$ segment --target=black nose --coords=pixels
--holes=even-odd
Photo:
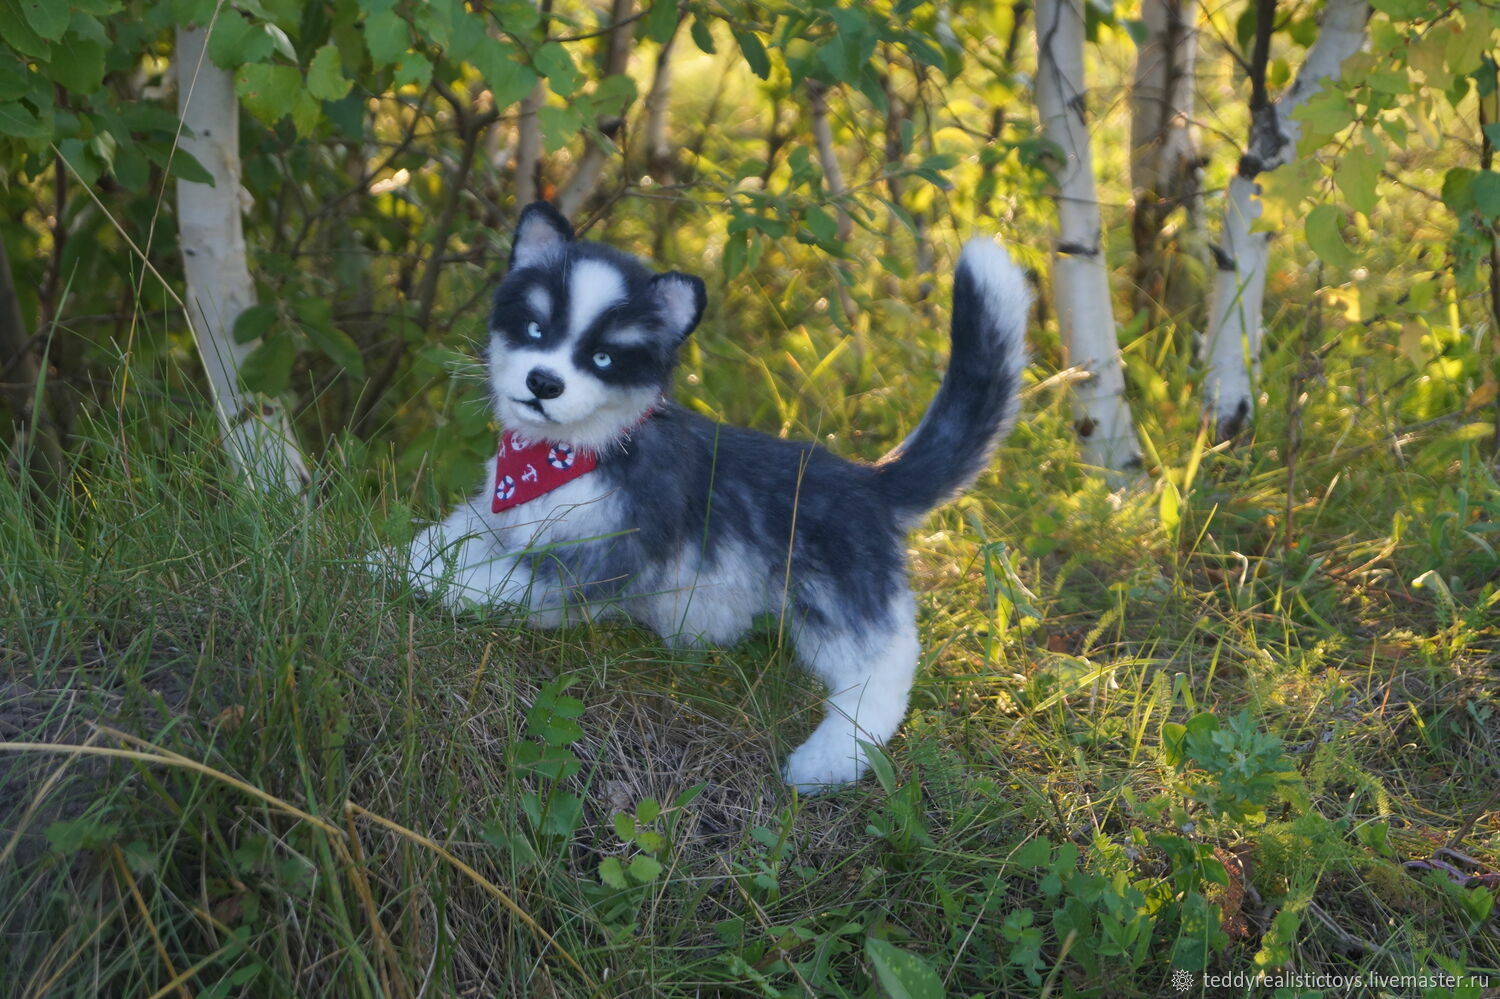
[[[564,383],[561,378],[551,371],[544,368],[535,368],[526,376],[526,387],[539,399],[548,400],[553,399],[561,395],[564,389]]]

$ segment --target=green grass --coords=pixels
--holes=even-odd
[[[911,538],[926,654],[908,722],[871,779],[840,793],[797,801],[775,779],[779,762],[816,721],[818,689],[791,668],[772,631],[732,649],[677,653],[624,626],[541,632],[460,616],[362,570],[362,557],[436,504],[416,486],[392,487],[388,464],[350,440],[328,450],[308,497],[287,502],[232,486],[202,412],[123,409],[89,425],[69,496],[45,503],[7,478],[0,486],[0,762],[0,992],[7,996],[824,995],[1161,995],[1173,969],[1339,975],[1473,973],[1500,987],[1494,891],[1402,867],[1448,845],[1500,871],[1500,601],[1494,545],[1500,491],[1462,419],[1403,434],[1396,414],[1325,386],[1309,394],[1289,505],[1285,414],[1268,406],[1254,442],[1205,452],[1190,419],[1161,406],[1146,430],[1162,464],[1154,484],[1119,495],[1077,473],[1058,390],[1033,392],[1028,417],[981,485]],[[920,411],[932,379],[906,378],[847,402],[810,345],[801,372],[759,424],[836,435],[836,449],[879,452],[878,436]],[[712,400],[731,413],[766,395],[757,383]],[[1271,358],[1267,385],[1287,373]]]

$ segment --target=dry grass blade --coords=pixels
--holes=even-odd
[[[16,823],[4,847],[0,849],[0,866],[4,865],[15,849],[23,834],[49,794],[74,761],[69,759],[62,762],[42,784],[24,813]],[[84,744],[91,745],[98,733],[91,733]]]
[[[471,866],[460,859],[434,840],[391,820],[378,815],[352,802],[346,802],[346,809],[350,814],[357,815],[400,835],[434,852],[488,893],[543,940],[574,968],[592,992],[599,995],[602,989],[588,974],[574,955],[565,948],[524,909],[505,892]]]
[[[162,999],[175,989],[181,993],[186,994],[183,984],[190,980],[228,951],[230,947],[224,946],[213,952],[178,974],[170,981],[151,995],[148,999]]]
[[[350,854],[349,874],[367,918],[382,959],[380,969],[384,991],[403,997],[411,995],[411,990],[400,970],[400,965],[389,937],[381,921],[368,880],[364,873],[365,856],[353,819],[353,810],[345,808],[345,818]]]
[[[75,744],[60,744],[25,742],[0,742],[0,752],[41,753],[71,753],[132,760],[195,771],[250,795],[281,811],[311,824],[341,841],[343,832],[323,820],[281,799],[247,783],[197,761],[166,751],[150,752]]]
[[[160,934],[140,892],[139,888],[119,847],[116,845],[111,847],[112,857],[119,875],[136,905],[137,910],[151,937],[157,953],[171,980],[169,986],[159,991],[157,995],[164,995],[175,988],[181,999],[191,999],[191,994],[184,984],[189,976],[179,975],[162,941]]]

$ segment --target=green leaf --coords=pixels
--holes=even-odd
[[[702,52],[709,54],[715,54],[716,50],[708,22],[702,17],[694,17],[690,30],[692,39]]]
[[[172,139],[162,139],[155,141],[143,141],[116,152],[114,168],[118,179],[124,182],[124,174],[128,174],[131,168],[120,164],[121,159],[138,152],[158,166],[170,170],[170,175],[178,179],[213,186],[214,179],[195,157],[180,147],[173,149]]]
[[[1456,215],[1462,215],[1474,207],[1473,188],[1478,172],[1469,168],[1454,167],[1445,172],[1441,193],[1442,202]]]
[[[1186,760],[1185,752],[1186,726],[1180,723],[1172,722],[1165,722],[1161,728],[1161,739],[1165,757],[1169,765],[1177,767]]]
[[[538,75],[532,69],[519,59],[517,49],[506,43],[486,36],[472,54],[471,61],[480,74],[491,93],[496,109],[503,109],[519,102],[531,92],[538,80]]]
[[[291,110],[299,94],[303,94],[303,80],[299,71],[291,66],[255,63],[241,66],[236,73],[236,91],[248,112],[267,125],[273,125]]]
[[[638,854],[631,862],[628,869],[631,877],[640,883],[646,883],[655,879],[661,874],[663,868],[660,862],[645,854]]]
[[[865,956],[873,968],[883,990],[893,999],[944,999],[946,993],[940,977],[926,960],[873,936],[866,939]]]
[[[308,91],[315,97],[321,100],[339,100],[348,94],[353,84],[342,72],[340,56],[337,47],[332,44],[324,44],[315,54],[309,65],[306,77]]]
[[[540,21],[538,5],[530,0],[495,0],[488,5],[493,14],[497,23],[504,25],[506,30],[514,36],[524,35],[532,31]]]
[[[1336,206],[1324,204],[1314,207],[1306,219],[1305,230],[1308,244],[1325,263],[1344,269],[1352,267],[1358,259],[1344,241],[1339,229],[1343,218],[1342,211]]]
[[[1472,30],[1455,31],[1449,34],[1445,51],[1447,68],[1457,76],[1467,75],[1478,69],[1492,40],[1487,32]]]
[[[633,78],[625,74],[616,74],[605,78],[596,85],[590,97],[597,114],[618,114],[636,95],[636,87]]]
[[[721,265],[726,279],[732,280],[742,271],[747,261],[749,232],[731,233],[725,244]]]
[[[1169,480],[1163,478],[1163,487],[1159,502],[1159,520],[1164,533],[1171,535],[1176,529],[1180,523],[1181,496],[1177,487]]]
[[[1012,861],[1023,868],[1039,868],[1047,866],[1051,858],[1052,846],[1049,839],[1045,837],[1038,837],[1024,843],[1012,856]]]
[[[582,817],[582,800],[577,795],[564,792],[555,792],[548,805],[545,817],[538,831],[545,835],[563,837],[571,836],[577,829]]]
[[[250,306],[242,311],[233,324],[233,338],[236,343],[242,344],[249,343],[264,337],[277,321],[278,313],[273,305],[263,303]]]
[[[25,64],[16,59],[6,56],[0,58],[0,102],[10,102],[23,96],[30,90],[30,82],[28,78],[30,71]]]
[[[57,143],[57,151],[60,158],[64,161],[83,184],[92,186],[101,172],[100,158],[90,152],[82,141],[76,138],[68,138]]]
[[[1188,740],[1208,736],[1220,729],[1220,722],[1216,715],[1210,711],[1202,711],[1191,717],[1185,725],[1185,733]]]
[[[645,36],[657,44],[663,44],[672,36],[678,23],[678,0],[657,0],[652,5],[644,20],[643,27]]]
[[[85,817],[75,820],[54,822],[46,828],[45,835],[53,850],[63,854],[72,854],[84,849],[97,849],[113,843],[121,831],[118,823]]]
[[[565,145],[578,131],[581,126],[581,121],[576,111],[570,108],[562,108],[550,106],[544,106],[538,110],[537,115],[544,142],[545,151],[550,154]]]
[[[365,372],[362,355],[353,340],[345,333],[332,325],[303,327],[305,332],[313,343],[329,357],[356,378],[364,378]]]
[[[802,220],[819,244],[826,245],[836,242],[837,236],[837,222],[833,215],[814,205],[809,205],[804,213]]]
[[[405,21],[390,10],[370,14],[364,22],[365,43],[376,69],[383,69],[400,61],[410,44],[409,28]]]
[[[547,80],[552,91],[565,99],[575,93],[584,84],[584,78],[578,71],[569,52],[558,42],[548,42],[538,48],[533,55],[533,65]]]
[[[170,175],[179,180],[214,186],[214,178],[193,154],[179,147],[172,156],[170,162]]]
[[[287,390],[296,351],[291,337],[282,335],[268,338],[242,362],[239,372],[241,380],[248,389],[268,395],[277,395]]]
[[[50,131],[27,106],[18,102],[0,103],[0,134],[26,139],[46,137]]]
[[[1500,173],[1492,171],[1483,171],[1475,178],[1471,187],[1471,195],[1474,204],[1481,215],[1488,219],[1500,218]]]
[[[636,818],[639,822],[648,823],[655,821],[661,810],[659,802],[655,798],[646,797],[639,802],[636,808]]]
[[[1421,15],[1426,8],[1426,0],[1371,0],[1371,6],[1377,10],[1389,16],[1392,20],[1405,21]]]
[[[392,86],[398,88],[409,85],[424,90],[432,79],[434,67],[431,61],[419,53],[409,52],[404,55],[392,79]]]
[[[50,78],[69,90],[82,95],[91,94],[99,88],[105,72],[105,47],[96,42],[71,36],[66,41],[53,46],[48,71]]]
[[[235,69],[246,63],[263,61],[274,49],[273,41],[262,25],[255,24],[234,11],[226,9],[221,14],[208,41],[208,56],[221,69]]]
[[[868,763],[883,791],[888,795],[895,794],[898,789],[894,769],[888,756],[878,747],[873,744],[861,740],[860,745],[864,749]]]
[[[50,55],[50,45],[31,28],[24,18],[17,0],[0,0],[0,36],[11,48],[24,55],[45,59]]]
[[[606,857],[599,864],[599,875],[602,882],[612,888],[622,890],[629,887],[619,857]]]
[[[61,38],[68,25],[71,15],[70,5],[60,0],[19,0],[19,5],[28,25],[41,37],[50,41],[55,41]]]
[[[770,71],[770,62],[763,44],[757,35],[752,31],[735,28],[732,33],[752,72],[762,80],[768,79]]]
[[[273,22],[268,22],[263,26],[272,43],[273,49],[288,61],[294,63],[298,62],[298,56],[294,46],[287,34],[279,25]]]
[[[322,116],[321,103],[306,90],[298,91],[290,111],[294,125],[299,138],[307,138],[313,133]]]

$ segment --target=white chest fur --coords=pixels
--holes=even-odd
[[[518,556],[612,535],[628,529],[623,520],[623,507],[607,480],[597,473],[588,473],[523,504],[496,513],[490,510],[496,460],[487,461],[485,485],[480,493],[458,507],[443,522],[421,532],[413,542],[409,558],[410,578],[423,589],[440,590],[451,603],[539,605],[530,574]]]

